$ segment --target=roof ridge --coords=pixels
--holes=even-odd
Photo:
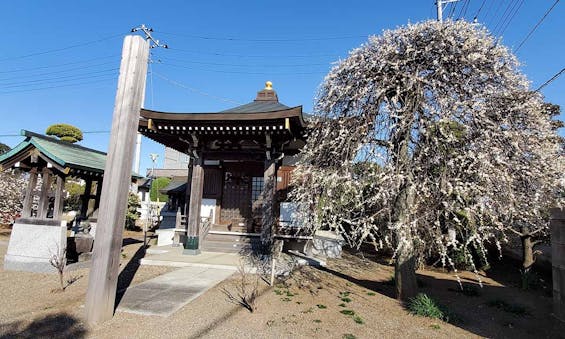
[[[26,137],[35,137],[51,142],[68,147],[79,149],[96,153],[107,156],[106,152],[101,151],[83,146],[70,143],[56,139],[56,138],[41,134],[22,129],[20,134]]]

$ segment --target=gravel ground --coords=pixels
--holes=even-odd
[[[449,308],[457,316],[454,324],[411,315],[393,297],[393,286],[389,283],[393,267],[370,260],[364,260],[352,255],[345,255],[343,259],[330,261],[326,269],[305,267],[293,273],[290,278],[272,288],[260,281],[255,313],[227,301],[226,291],[234,292],[240,278],[236,276],[213,288],[169,317],[145,316],[119,312],[110,321],[92,328],[83,323],[83,304],[88,281],[88,269],[74,271],[69,275],[81,277],[64,292],[52,293],[58,284],[56,275],[0,271],[0,298],[3,302],[0,312],[0,333],[2,337],[117,338],[343,338],[348,334],[352,338],[410,337],[419,338],[502,337],[524,338],[529,337],[557,337],[565,335],[563,328],[550,317],[551,299],[546,289],[522,292],[507,282],[515,278],[505,266],[492,268],[494,273],[482,277],[485,287],[479,290],[478,296],[467,296],[457,291],[457,284],[452,274],[435,271],[419,271],[421,289]],[[140,248],[137,242],[125,247],[122,265],[128,278],[120,280],[121,287],[140,282],[172,270],[162,267],[133,265],[129,262]],[[489,306],[489,301],[503,299],[511,303],[518,302],[527,310],[525,314],[517,315]],[[465,283],[476,284],[476,276],[463,272],[460,277]],[[5,253],[6,247],[0,234],[0,257]],[[357,317],[341,314],[345,310],[353,311]]]

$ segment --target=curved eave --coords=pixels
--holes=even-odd
[[[302,106],[297,106],[291,108],[282,110],[265,112],[243,113],[222,112],[212,113],[179,113],[163,112],[145,109],[140,109],[140,117],[144,119],[150,119],[164,121],[196,121],[200,122],[211,121],[243,121],[264,120],[297,117],[299,120],[302,127],[306,125],[302,115]]]

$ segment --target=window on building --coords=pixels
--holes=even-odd
[[[252,203],[258,200],[263,190],[264,184],[264,178],[262,177],[252,177],[251,197],[251,201]]]

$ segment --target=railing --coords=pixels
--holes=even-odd
[[[213,215],[213,211],[210,211],[210,215],[207,217],[203,218],[202,222],[201,220],[200,237],[200,244],[202,244],[202,242],[208,234],[212,224]]]

